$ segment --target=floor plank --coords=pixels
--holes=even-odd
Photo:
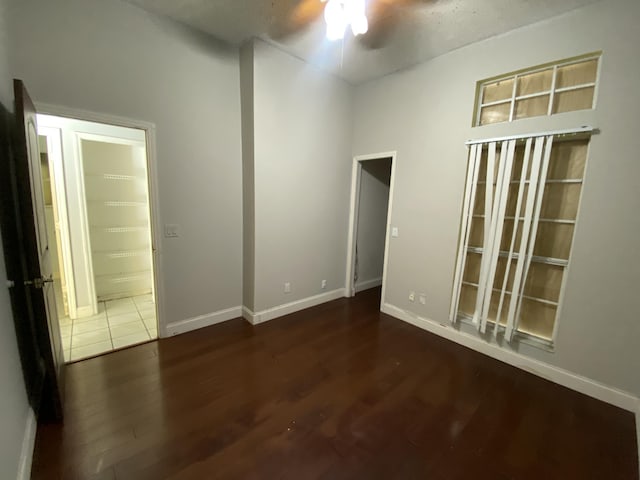
[[[298,479],[556,479],[638,479],[638,468],[634,415],[564,388],[440,338],[378,312],[380,289],[371,289],[352,299],[341,299],[254,327],[240,319],[68,365],[64,425],[41,425],[38,429],[32,479]]]

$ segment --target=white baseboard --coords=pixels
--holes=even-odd
[[[79,319],[93,316],[95,313],[92,306],[90,305],[85,305],[87,306],[77,307],[76,310],[76,317],[74,317]]]
[[[486,355],[563,386],[634,413],[639,417],[639,399],[630,393],[616,389],[571,372],[519,354],[489,343],[482,339],[456,330],[449,325],[436,322],[419,316],[390,304],[386,303],[382,307],[382,312],[452,341]]]
[[[258,312],[254,312],[246,307],[242,307],[244,319],[255,325],[286,315],[340,298],[344,297],[344,288],[334,290],[295,301]]]
[[[233,319],[238,318],[242,316],[242,308],[239,306],[187,319],[170,323],[166,327],[166,336],[172,336],[212,325]]]
[[[382,285],[382,277],[378,277],[380,278],[369,279],[371,280],[360,281],[355,284],[355,288],[356,292],[360,292],[371,288],[377,287]]]
[[[22,443],[17,480],[27,480],[31,478],[32,462],[37,429],[37,421],[33,410],[29,407],[25,427],[25,431]]]
[[[256,324],[255,320],[256,314],[252,310],[245,306],[243,306],[242,309],[242,315],[245,320],[254,325]]]
[[[637,444],[638,451],[639,471],[640,469],[640,399],[638,399],[636,406],[636,411],[635,418],[636,422]]]

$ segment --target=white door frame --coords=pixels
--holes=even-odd
[[[354,156],[353,158],[351,192],[349,218],[345,288],[345,297],[352,297],[356,295],[356,290],[354,282],[355,258],[355,252],[357,237],[357,229],[359,210],[359,203],[361,180],[362,162],[370,160],[375,160],[389,158],[391,159],[391,168],[389,198],[387,213],[383,268],[382,283],[381,308],[385,301],[389,251],[389,242],[391,231],[391,221],[392,205],[394,193],[395,175],[397,151],[379,152],[378,153]]]
[[[58,259],[59,265],[64,271],[65,281],[67,288],[67,303],[69,316],[72,318],[77,318],[77,305],[75,291],[75,278],[73,274],[72,258],[70,247],[69,231],[66,194],[64,188],[55,188],[59,225],[56,229],[59,231],[60,243],[59,248],[62,252],[62,258]],[[61,131],[58,128],[38,126],[38,135],[46,137],[47,147],[47,154],[50,167],[52,167],[51,177],[53,182],[57,185],[64,183]]]
[[[78,109],[36,102],[36,108],[39,114],[50,115],[137,129],[145,131],[147,161],[148,183],[152,248],[153,275],[158,332],[160,338],[167,336],[166,329],[164,299],[164,285],[162,271],[161,219],[159,206],[157,157],[156,142],[156,128],[154,123]]]

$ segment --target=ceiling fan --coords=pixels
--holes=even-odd
[[[322,17],[326,25],[326,35],[328,40],[333,41],[342,39],[349,30],[364,47],[373,49],[382,47],[390,34],[401,22],[403,14],[412,6],[429,3],[435,0],[272,0],[272,22],[270,36],[277,41],[301,31]]]

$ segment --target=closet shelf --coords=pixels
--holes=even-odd
[[[95,200],[91,200],[86,203],[97,205],[103,205],[107,207],[117,207],[115,208],[124,207],[134,207],[139,208],[144,207],[145,209],[148,205],[147,202],[123,201],[111,201]]]
[[[153,281],[153,264],[148,193],[148,179],[145,160],[142,156],[125,154],[119,150],[107,150],[96,147],[95,151],[87,148],[84,164],[85,194],[90,235],[91,256],[97,298],[113,298],[131,296],[139,292],[152,289]]]
[[[555,307],[558,307],[558,302],[539,297],[530,296],[526,295],[522,295],[522,298],[541,303]],[[478,284],[476,283],[466,281],[462,281],[463,285],[471,286],[477,288],[478,288]],[[493,288],[492,291],[500,293],[502,291],[497,288]],[[511,295],[513,293],[510,291],[505,291],[505,294]]]
[[[568,264],[568,260],[564,259],[550,257],[538,256],[535,255],[530,258],[534,262],[552,265],[566,267]],[[482,254],[484,250],[483,248],[470,246],[466,248],[468,252]],[[508,251],[500,251],[499,256],[504,258],[508,257]],[[519,254],[514,252],[511,258],[514,259],[518,259]]]
[[[90,226],[90,229],[95,230],[100,230],[106,233],[123,233],[142,232],[146,232],[149,230],[149,226],[146,223],[145,225],[131,226],[98,226],[94,225]]]
[[[90,174],[85,174],[85,177],[95,178],[99,178],[107,180],[124,181],[128,181],[145,180],[134,175],[109,174],[108,173],[100,174],[94,174],[88,173]]]
[[[583,183],[583,179],[579,179],[549,179],[545,180],[545,184],[579,184]],[[520,180],[511,180],[509,184],[520,184]],[[476,183],[484,185],[488,182],[481,180]],[[522,183],[528,184],[531,182],[528,180],[526,180]],[[498,182],[493,182],[494,187]]]
[[[92,255],[104,255],[113,259],[119,258],[123,258],[139,256],[144,256],[151,255],[151,250],[146,248],[145,249],[123,250],[116,251],[112,250],[106,251],[94,251]]]
[[[575,220],[567,219],[544,218],[540,218],[539,222],[547,223],[551,223],[566,224],[573,225],[577,222]],[[474,214],[472,218],[485,218],[485,215],[481,214]],[[513,216],[504,216],[505,220],[509,220],[513,221],[517,217]],[[518,220],[523,221],[525,217],[519,217]]]
[[[553,342],[547,337],[536,333],[530,330],[524,330],[519,328],[515,335],[515,337],[524,342],[530,344],[547,349],[549,351],[553,351]],[[456,318],[464,323],[475,326],[472,316],[460,311]],[[504,332],[505,326],[502,322],[498,328],[498,332]],[[495,320],[488,319],[488,323],[492,325],[491,329],[495,323]]]

